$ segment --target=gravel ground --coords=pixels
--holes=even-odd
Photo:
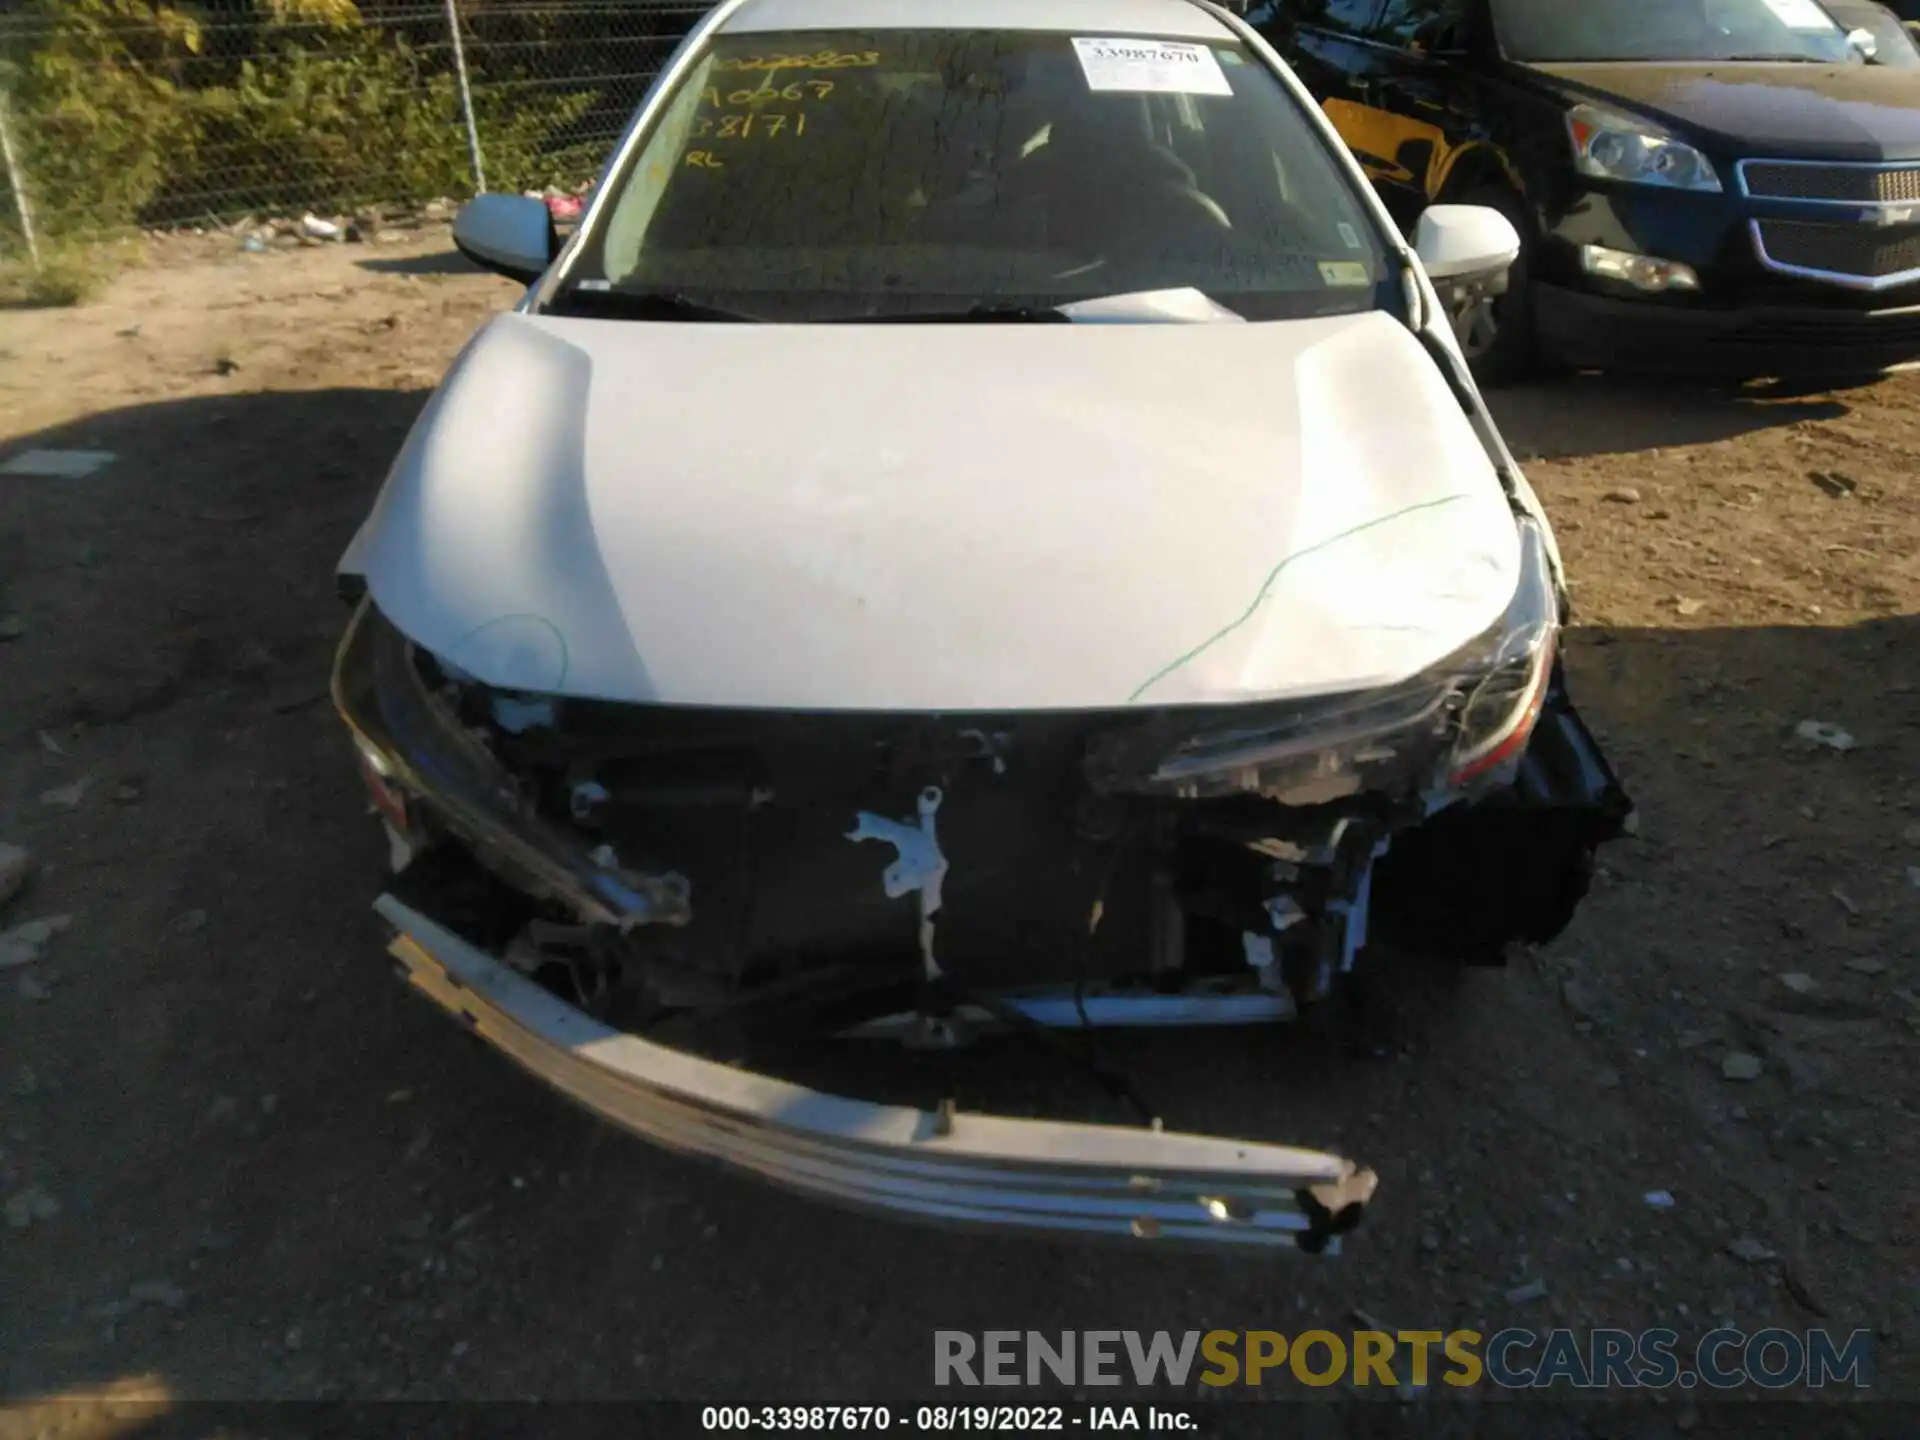
[[[1403,1327],[1595,1325],[1873,1330],[1879,1395],[1920,1392],[1920,1261],[1915,1120],[1920,1098],[1920,503],[1908,467],[1920,440],[1920,375],[1838,393],[1785,395],[1580,380],[1497,396],[1496,410],[1558,525],[1580,612],[1567,640],[1571,685],[1641,807],[1571,932],[1501,971],[1409,977],[1402,1055],[1380,1064],[1343,1059],[1309,1036],[1272,1032],[1136,1046],[1170,1124],[1332,1147],[1381,1170],[1380,1202],[1341,1259],[1301,1263],[1065,1247],[904,1229],[816,1208],[653,1151],[576,1112],[455,1031],[393,984],[371,912],[385,857],[323,687],[342,618],[330,570],[430,387],[473,328],[517,293],[448,254],[443,228],[394,245],[234,255],[223,241],[169,245],[78,311],[0,313],[0,460],[32,446],[111,450],[117,459],[85,479],[0,478],[0,842],[27,848],[36,870],[0,925],[64,916],[32,961],[0,975],[0,1392],[16,1400],[82,1390],[214,1399],[632,1397],[876,1400],[925,1392],[935,1329],[1352,1328],[1355,1308]],[[1678,1397],[1612,1433],[1683,1433],[1719,1416]],[[59,1433],[104,1432],[114,1407],[96,1400]],[[1799,739],[1805,720],[1843,727],[1852,749]]]

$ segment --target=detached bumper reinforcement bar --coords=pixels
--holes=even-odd
[[[1064,1235],[1134,1237],[1226,1247],[1278,1247],[1337,1253],[1339,1235],[1357,1223],[1375,1185],[1375,1175],[1333,1155],[1294,1148],[1140,1128],[1034,1120],[877,1104],[837,1097],[709,1060],[609,1028],[388,894],[375,907],[399,932],[390,947],[411,985],[536,1075],[606,1119],[669,1149],[717,1159],[780,1185],[841,1204],[932,1222]]]

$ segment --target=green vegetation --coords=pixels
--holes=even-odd
[[[468,193],[473,183],[445,23],[429,20],[418,7],[400,14],[405,23],[375,24],[350,0],[255,0],[250,9],[209,12],[163,0],[31,0],[0,22],[0,88],[43,247],[142,225],[191,224],[309,208],[337,210],[373,202],[401,202]],[[475,105],[492,188],[518,188],[554,179],[556,156],[571,160],[560,138],[603,97],[597,89],[529,83],[540,77],[504,73],[475,79]],[[11,199],[0,193],[0,252],[20,252]]]

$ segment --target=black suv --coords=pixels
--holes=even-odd
[[[1920,359],[1920,79],[1913,70],[1871,62],[1819,0],[1252,0],[1243,14],[1279,50],[1318,99],[1403,225],[1434,201],[1495,205],[1513,219],[1525,242],[1508,294],[1463,321],[1463,339],[1479,376],[1497,384],[1544,362],[1725,376],[1855,377]]]

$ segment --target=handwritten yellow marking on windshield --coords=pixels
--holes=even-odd
[[[683,163],[686,167],[717,170],[725,168],[724,163],[707,150],[691,150],[685,155]]]
[[[704,116],[696,117],[690,129],[690,139],[736,140],[756,137],[773,138],[782,134],[803,135],[806,129],[806,112],[783,113],[777,112],[749,112],[710,117]]]
[[[717,58],[712,66],[716,73],[747,71],[768,71],[788,69],[804,69],[822,70],[875,67],[880,63],[880,54],[876,51],[842,54],[829,51],[823,51],[813,55],[794,55],[761,57]]]
[[[723,106],[754,106],[777,102],[792,104],[810,99],[823,101],[832,94],[835,82],[822,80],[794,81],[782,87],[762,86],[756,89],[739,89],[724,94],[715,86],[709,86],[702,92],[702,103],[715,108]]]

